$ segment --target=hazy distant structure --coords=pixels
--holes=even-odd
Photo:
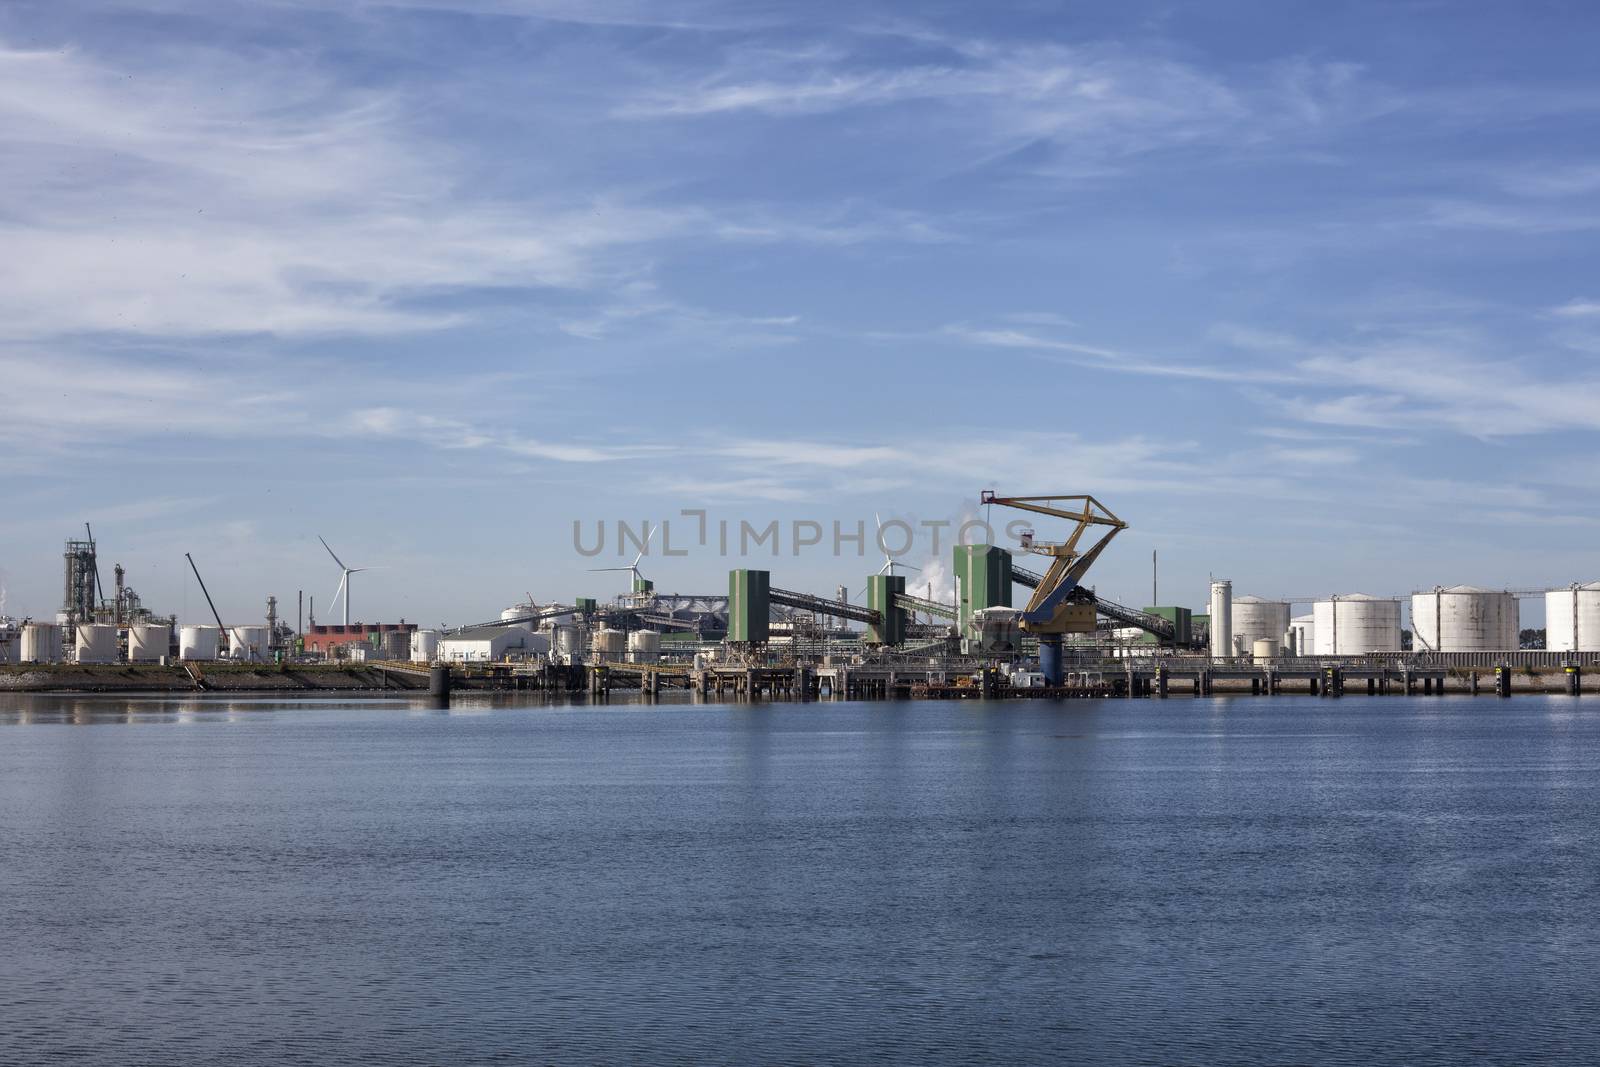
[[[1401,650],[1400,602],[1357,592],[1316,602],[1313,606],[1313,629],[1314,655],[1361,655],[1368,652],[1392,652]]]
[[[1546,632],[1546,649],[1555,651],[1600,652],[1600,582],[1589,582],[1545,592]]]
[[[1512,650],[1519,646],[1519,613],[1517,600],[1512,593],[1463,585],[1414,593],[1411,598],[1411,619],[1414,651],[1463,652]]]

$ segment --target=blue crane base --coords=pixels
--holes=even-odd
[[[1047,686],[1061,686],[1064,682],[1064,672],[1061,634],[1055,635],[1041,635],[1039,639],[1039,656],[1040,670]]]

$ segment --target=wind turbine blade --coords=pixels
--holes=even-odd
[[[589,568],[589,572],[605,572],[628,571],[633,569],[629,567],[605,567],[603,568]]]
[[[340,582],[332,599],[331,598],[328,609],[331,613],[337,604],[340,596],[344,593],[346,585],[347,574],[342,574]]]
[[[336,563],[340,566],[342,570],[348,570],[342,562],[333,551],[326,541],[319,534],[319,539]]]

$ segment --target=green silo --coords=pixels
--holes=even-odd
[[[762,644],[768,642],[770,615],[770,572],[763,570],[735,569],[729,572],[728,619],[727,641],[735,643]]]
[[[896,595],[905,593],[905,576],[880,574],[869,577],[867,589],[867,606],[879,612],[882,620],[881,624],[868,626],[863,639],[867,644],[898,645],[904,642],[907,617],[905,610],[896,603]]]

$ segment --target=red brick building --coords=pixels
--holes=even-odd
[[[419,627],[414,623],[401,622],[392,624],[316,624],[309,627],[304,635],[304,650],[308,653],[320,653],[329,658],[337,658],[337,650],[344,646],[358,644],[373,648],[379,643],[390,646],[380,658],[405,659],[409,657],[411,634]]]

